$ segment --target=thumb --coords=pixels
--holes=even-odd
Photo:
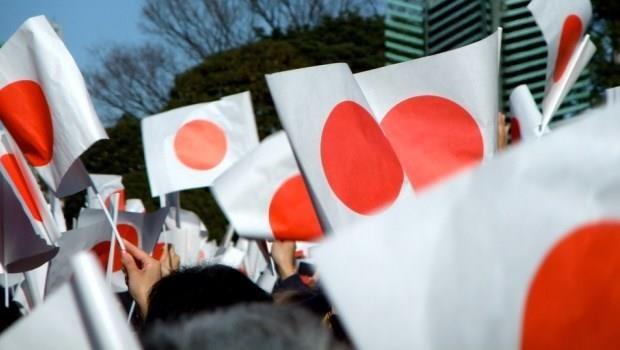
[[[139,270],[134,259],[130,254],[125,251],[121,251],[121,258],[122,264],[125,269],[126,270],[129,277],[133,276]]]

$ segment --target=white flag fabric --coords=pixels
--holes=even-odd
[[[131,198],[126,200],[125,205],[125,211],[139,213],[144,213],[146,210],[144,204],[141,199]]]
[[[282,72],[265,76],[281,121],[288,136],[309,190],[324,232],[330,232],[372,215],[376,215],[395,205],[400,200],[402,190],[410,191],[404,187],[404,173],[396,155],[371,112],[363,94],[346,64],[337,63]]]
[[[3,333],[0,337],[0,349],[47,349],[54,350],[77,349],[104,349],[137,350],[141,348],[134,334],[128,325],[123,311],[118,301],[106,285],[101,270],[92,256],[84,253],[77,256],[71,262],[71,272],[74,277],[68,282],[59,287],[46,301]]]
[[[5,178],[11,185],[16,196],[26,211],[25,211],[39,236],[49,242],[55,242],[61,235],[55,220],[35,178],[27,164],[27,162],[12,138],[8,134],[0,133],[0,171]]]
[[[547,126],[555,113],[596,50],[589,37],[583,37],[592,17],[592,6],[589,0],[532,0],[528,7],[542,33],[548,48],[547,78],[543,108],[543,126]]]
[[[239,236],[258,239],[303,240],[319,239],[322,235],[321,227],[306,186],[285,133],[279,132],[262,141],[260,145],[223,174],[212,185],[211,190],[216,200]]]
[[[112,196],[114,194],[119,194],[119,210],[124,211],[126,203],[125,198],[125,189],[122,182],[122,176],[110,174],[90,174],[93,183],[96,187],[105,204],[109,209],[113,203]],[[101,206],[97,198],[94,190],[90,187],[87,190],[87,207],[93,209],[101,209]]]
[[[499,110],[498,105],[499,44],[501,37],[499,29],[495,34],[477,42],[454,50],[356,74],[355,77],[374,114],[396,153],[413,188],[417,192],[463,169],[477,164],[493,155],[496,151],[498,130],[497,123]]]
[[[615,349],[620,347],[620,258],[620,148],[618,142],[620,121],[612,110],[604,110],[577,124],[559,130],[537,142],[525,143],[494,159],[482,167],[446,183],[421,197],[406,210],[390,213],[349,229],[356,236],[337,235],[318,249],[316,257],[324,286],[359,349],[577,349]],[[373,278],[359,278],[360,269]]]
[[[182,190],[209,186],[223,172],[258,144],[258,138],[251,101],[250,92],[228,96],[214,102],[197,104],[172,110],[142,119],[142,131],[145,159],[148,172],[151,192],[153,197]]]
[[[95,112],[82,76],[75,62],[63,43],[44,16],[29,18],[0,48],[0,120],[16,141],[30,165],[34,166],[45,182],[61,197],[85,188],[88,184],[83,181],[83,176],[75,179],[63,179],[67,173],[72,175],[84,175],[83,169],[79,156],[95,142],[108,137]],[[80,188],[76,188],[77,183],[81,184]]]
[[[514,143],[520,140],[528,141],[537,139],[541,137],[543,133],[540,128],[542,121],[542,115],[527,85],[520,85],[512,91],[509,102],[510,106],[512,120],[511,121],[511,141]]]

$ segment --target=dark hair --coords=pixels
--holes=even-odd
[[[208,312],[241,303],[262,302],[272,302],[271,296],[264,291],[240,272],[232,268],[222,265],[211,265],[186,268],[164,277],[154,285],[150,293],[147,314],[143,325],[147,327],[157,320],[166,321],[176,320],[182,317],[188,317],[200,312]]]
[[[171,324],[156,323],[143,337],[143,345],[145,350],[178,350],[201,349],[218,350],[233,349],[274,350],[335,350],[346,349],[333,338],[329,332],[320,325],[320,321],[304,310],[296,307],[290,306],[262,304],[240,305],[216,312],[200,315]]]

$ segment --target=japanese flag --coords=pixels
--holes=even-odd
[[[540,128],[542,123],[542,115],[527,85],[520,85],[512,91],[509,102],[511,113],[511,141],[514,143],[522,139],[526,141],[540,138],[543,134]]]
[[[258,138],[251,101],[250,92],[228,96],[214,102],[197,104],[172,110],[142,119],[142,132],[145,157],[151,191],[153,197],[186,189],[209,186],[223,172],[258,144]]]
[[[312,240],[321,237],[321,227],[304,181],[285,133],[280,131],[262,141],[260,145],[223,174],[215,181],[211,188],[215,198],[238,234],[243,237],[273,240]]]
[[[528,6],[538,26],[542,32],[548,48],[547,80],[543,105],[543,119],[542,126],[546,127],[583,70],[597,49],[588,36],[584,37],[585,30],[588,26],[592,16],[592,6],[589,0],[532,0]]]
[[[620,165],[620,121],[613,111],[605,110],[571,126],[559,130],[537,142],[523,143],[475,170],[442,185],[422,196],[406,210],[392,212],[347,230],[356,236],[338,235],[318,248],[316,257],[324,286],[359,349],[522,349],[620,349]],[[359,278],[360,266],[366,275],[374,278]]]
[[[407,198],[407,191],[401,196],[404,185],[404,173],[396,154],[377,123],[363,94],[347,65],[339,63],[288,71],[267,75],[267,81],[281,121],[290,139],[291,145],[307,184],[323,229],[328,232],[346,226],[351,223],[382,212],[398,203],[397,199]]]
[[[152,252],[159,238],[165,220],[168,213],[169,208],[162,208],[157,211],[145,214],[125,212],[119,212],[117,217],[116,226],[121,236],[126,240],[147,252]],[[111,228],[106,233],[100,234],[96,241],[91,241],[89,249],[96,254],[104,270],[107,268],[110,251]],[[120,271],[122,266],[118,243],[116,243],[113,254],[112,281],[116,291],[122,291],[126,290],[124,274]],[[103,210],[93,209],[83,209],[80,214],[78,221],[78,228],[88,227],[97,223],[103,222],[107,223]]]
[[[107,136],[94,110],[82,76],[75,62],[59,37],[44,16],[29,18],[9,40],[4,43],[0,49],[0,120],[15,140],[30,165],[34,166],[48,186],[60,196],[74,193],[88,186],[83,166],[78,157],[95,142]]]
[[[499,52],[500,31],[485,39],[458,49],[357,74],[355,77],[374,114],[395,151],[414,190],[418,192],[465,168],[475,165],[492,156],[496,152],[497,142]]]
[[[94,257],[85,253],[77,255],[67,263],[69,274],[74,276],[58,287],[52,294],[48,296],[43,304],[35,308],[32,313],[23,317],[0,337],[0,349],[46,349],[53,350],[76,349],[103,349],[136,350],[141,348],[132,330],[128,325],[125,315],[117,299],[107,286],[100,270]]]
[[[93,184],[97,189],[105,204],[109,209],[114,202],[113,194],[118,194],[119,198],[118,197],[119,206],[118,210],[125,211],[125,189],[122,182],[122,176],[110,174],[90,174]],[[90,186],[87,190],[87,202],[88,208],[95,209],[101,209],[101,206],[96,196],[96,192]]]

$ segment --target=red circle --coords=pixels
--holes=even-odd
[[[308,241],[317,239],[322,236],[322,232],[320,224],[309,195],[308,190],[301,175],[295,175],[284,182],[276,191],[270,203],[269,210],[269,219],[271,228],[275,239],[282,240],[299,240]]]
[[[118,224],[117,229],[121,237],[138,247],[139,237],[138,230],[133,226],[129,224]],[[110,240],[104,241],[97,244],[91,249],[97,256],[103,269],[107,269],[110,246]],[[121,251],[117,241],[116,243],[113,263],[113,272],[120,271],[122,264],[120,253]]]
[[[521,132],[520,123],[517,117],[513,116],[511,119],[510,126],[510,135],[511,143],[517,143],[522,140]]]
[[[390,110],[382,121],[381,125],[397,154],[410,182],[416,190],[422,189],[466,167],[480,162],[483,158],[484,148],[482,135],[477,123],[467,110],[455,102],[442,97],[426,95],[414,97],[401,101]]]
[[[40,222],[43,220],[35,198],[30,191],[25,175],[22,172],[18,164],[15,155],[6,153],[0,157],[0,162],[10,178],[16,190],[28,209],[32,218]]]
[[[553,247],[540,266],[531,284],[526,302],[523,322],[521,350],[586,349],[620,349],[620,222],[604,221],[583,226],[570,233]]]
[[[0,119],[23,153],[27,161],[33,166],[45,166],[51,161],[53,154],[54,135],[51,114],[44,93],[37,82],[26,80],[21,80],[9,84],[0,90]]]
[[[159,261],[163,255],[164,251],[165,243],[159,242],[158,242],[153,249],[153,251],[151,255],[153,258]]]
[[[328,183],[338,198],[350,209],[360,214],[368,215],[378,211],[392,204],[399,195],[404,178],[403,171],[397,157],[379,126],[369,112],[363,107],[352,101],[344,101],[335,106],[326,120],[321,138],[321,159],[324,172]]]
[[[174,139],[174,151],[180,162],[190,168],[197,170],[208,170],[214,168],[222,161],[226,154],[227,148],[227,140],[224,131],[217,125],[209,121],[203,120],[194,120],[182,126],[178,131]]]
[[[574,52],[578,45],[583,31],[583,24],[580,18],[576,15],[572,14],[565,19],[563,26],[556,59],[553,77],[554,82],[557,83],[562,77]]]

